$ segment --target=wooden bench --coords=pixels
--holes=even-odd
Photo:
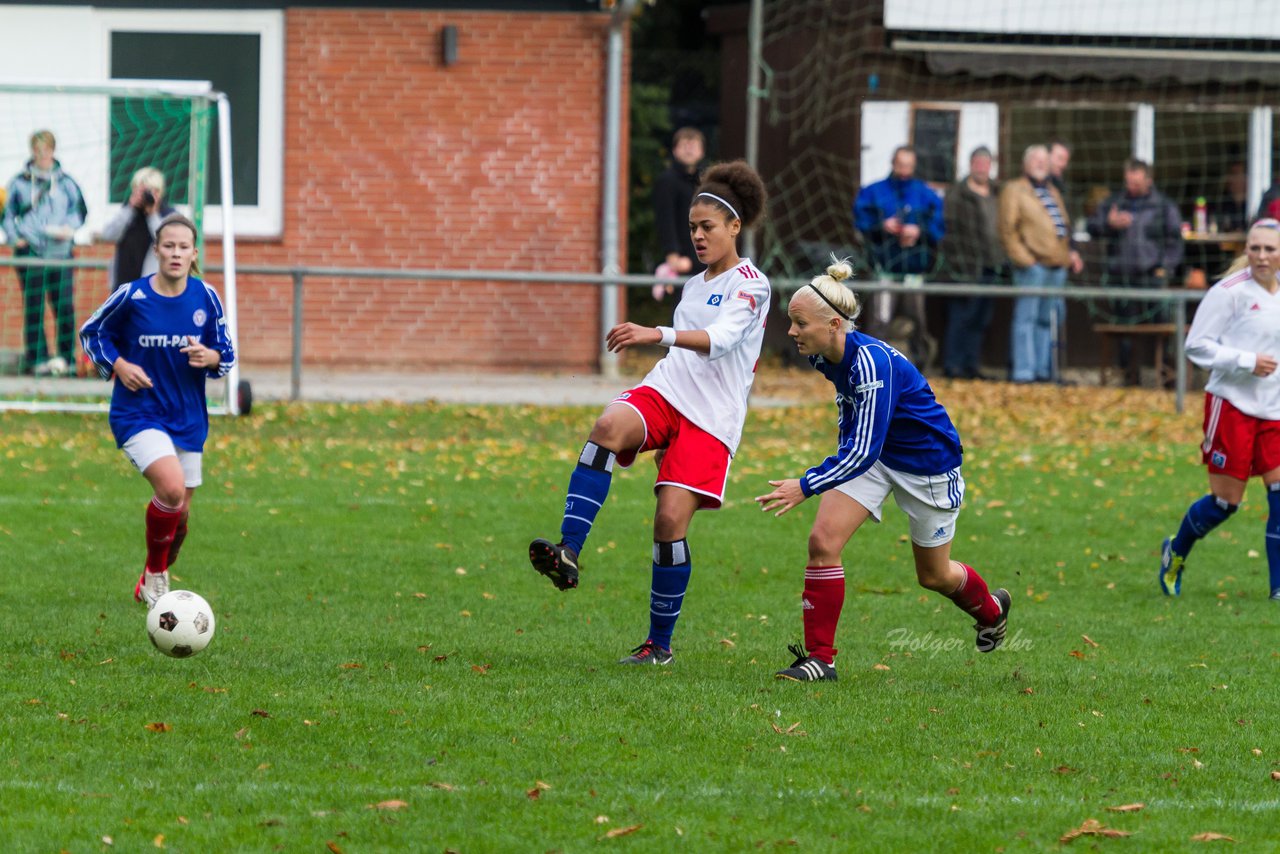
[[[1106,387],[1108,380],[1108,372],[1114,368],[1112,346],[1114,339],[1122,337],[1151,338],[1153,342],[1156,388],[1162,388],[1175,374],[1175,365],[1165,365],[1165,340],[1176,333],[1175,323],[1144,323],[1132,324],[1100,323],[1092,325],[1093,332],[1098,336],[1100,357],[1100,384]],[[1185,328],[1182,334],[1186,334]]]

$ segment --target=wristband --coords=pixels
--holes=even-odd
[[[669,348],[675,345],[676,341],[676,331],[671,327],[658,326],[657,329],[660,333],[662,337],[659,343],[661,346]]]

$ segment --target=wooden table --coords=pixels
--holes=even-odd
[[[1100,385],[1107,386],[1108,371],[1113,369],[1112,356],[1112,343],[1114,338],[1125,337],[1150,337],[1154,343],[1154,361],[1156,388],[1163,388],[1166,381],[1172,377],[1176,366],[1171,365],[1166,369],[1164,352],[1166,339],[1176,333],[1177,328],[1175,323],[1142,323],[1134,324],[1101,323],[1093,325],[1092,330],[1098,335],[1100,356]]]

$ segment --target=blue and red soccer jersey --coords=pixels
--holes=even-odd
[[[104,378],[110,378],[118,356],[143,368],[153,385],[133,392],[117,381],[113,390],[109,421],[118,446],[144,429],[158,429],[168,433],[177,448],[201,453],[209,430],[205,391],[206,377],[222,377],[234,366],[235,350],[227,330],[222,304],[213,288],[197,278],[189,277],[184,292],[176,296],[164,296],[154,290],[148,277],[120,286],[80,329],[82,347]],[[181,348],[188,346],[190,336],[221,355],[219,366],[210,370],[192,368]]]

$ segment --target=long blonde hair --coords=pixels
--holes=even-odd
[[[1227,269],[1223,271],[1220,278],[1224,278],[1249,266],[1248,258],[1246,253],[1243,253],[1234,259]],[[1254,222],[1247,231],[1250,233],[1256,228],[1261,227],[1276,231],[1280,231],[1280,222],[1272,218],[1263,218]],[[1248,237],[1246,233],[1246,245]]]

